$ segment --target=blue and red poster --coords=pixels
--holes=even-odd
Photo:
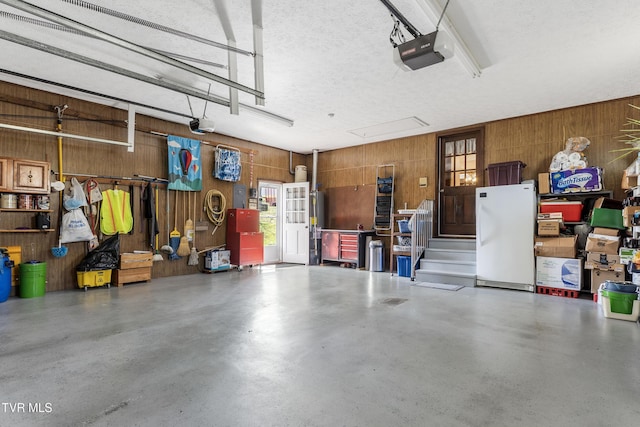
[[[169,135],[167,140],[168,146],[168,176],[169,182],[168,187],[171,190],[188,191],[198,191],[202,190],[202,174],[200,154],[200,141],[171,135]]]

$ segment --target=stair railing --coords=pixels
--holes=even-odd
[[[415,280],[415,276],[416,265],[422,257],[433,235],[433,228],[434,208],[435,204],[434,200],[423,200],[412,216],[409,221],[409,226],[411,230],[411,273],[410,277],[413,282]]]

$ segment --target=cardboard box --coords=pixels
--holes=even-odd
[[[553,219],[562,220],[563,218],[562,212],[549,212],[547,213],[538,213],[537,215],[537,219],[540,220]]]
[[[627,190],[638,186],[638,178],[637,174],[632,176],[628,175],[626,171],[623,171],[622,181],[621,186],[621,188]]]
[[[592,232],[592,233],[597,235],[618,236],[619,234],[619,230],[617,229],[606,228],[600,227],[595,227]]]
[[[544,257],[573,258],[576,254],[576,246],[577,236],[573,236],[569,237],[535,237],[535,256]]]
[[[538,220],[537,225],[538,223],[538,230],[537,234],[540,236],[559,236],[560,232],[560,228],[561,220],[553,219],[547,220]]]
[[[629,227],[633,226],[633,217],[635,212],[640,212],[640,206],[627,206],[622,209],[623,224],[625,227]]]
[[[539,194],[547,194],[551,193],[550,178],[550,174],[548,173],[539,173],[538,176],[538,186]]]
[[[152,259],[153,255],[151,252],[146,252],[142,253],[122,253],[120,256],[120,262],[119,269],[127,269],[147,267],[151,267],[153,263]]]
[[[589,191],[599,191],[603,189],[602,180],[602,170],[599,168],[586,168],[582,169],[567,170],[550,173],[551,187],[552,193],[588,192]]]
[[[624,267],[620,262],[620,256],[617,254],[614,255],[600,252],[588,252],[584,268],[587,269],[603,269],[607,270],[612,269],[617,269],[613,266],[619,266],[620,269],[624,269]]]
[[[594,203],[592,209],[601,208],[620,210],[624,209],[621,201],[613,199],[602,197],[598,197]]]
[[[230,250],[216,250],[214,251],[208,251],[205,256],[204,261],[204,269],[210,271],[215,271],[226,270],[230,269]]]
[[[582,263],[580,259],[566,258],[542,257],[538,256],[536,259],[536,286],[541,286],[555,288],[567,289],[579,291],[582,286]]]
[[[587,238],[585,249],[588,252],[599,252],[613,255],[618,254],[618,250],[620,242],[620,238],[616,236],[602,235],[598,235],[591,233],[587,236]]]
[[[633,261],[633,259],[638,249],[622,247],[619,249],[618,256],[619,254],[620,263],[625,265]]]
[[[591,270],[591,277],[590,275],[591,283],[591,293],[597,293],[600,284],[608,280],[618,282],[625,280],[625,275],[624,271],[594,269],[595,270]]]

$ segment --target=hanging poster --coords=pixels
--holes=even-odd
[[[215,148],[215,160],[213,176],[218,179],[226,181],[235,182],[239,181],[241,177],[241,154],[239,150],[230,147],[226,148],[222,148],[220,145]]]
[[[168,186],[169,190],[190,191],[198,191],[202,190],[202,175],[200,153],[200,141],[171,135],[169,135],[167,140],[168,144],[168,165],[169,169],[168,177],[169,181]]]

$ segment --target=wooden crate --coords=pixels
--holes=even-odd
[[[119,267],[121,270],[143,268],[141,267],[151,268],[153,263],[152,259],[153,255],[150,251],[149,253],[124,253],[120,254],[120,263]]]
[[[138,267],[140,268],[135,268],[119,269],[114,271],[115,273],[113,278],[112,283],[121,288],[124,284],[129,283],[147,281],[151,280],[151,267]]]

